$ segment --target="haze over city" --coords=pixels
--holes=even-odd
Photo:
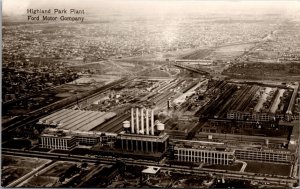
[[[2,170],[1,185],[5,187],[87,187],[114,188],[137,187],[192,188],[293,188],[299,186],[299,163],[298,159],[300,98],[299,86],[300,76],[300,1],[237,1],[125,0],[98,1],[94,0],[51,0],[7,0],[3,3],[2,38],[3,49],[2,56]]]

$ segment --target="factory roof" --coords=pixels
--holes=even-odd
[[[91,130],[102,123],[106,120],[116,116],[116,113],[112,112],[87,111],[83,110],[79,110],[63,109],[39,120],[38,124],[47,125],[51,125],[56,126],[60,129],[85,131],[89,131]]]
[[[86,137],[97,137],[105,135],[106,136],[110,136],[115,137],[118,135],[114,133],[101,132],[97,131],[81,131],[65,130],[54,128],[47,128],[43,131],[42,136],[50,136],[67,137],[77,136]]]

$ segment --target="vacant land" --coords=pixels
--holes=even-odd
[[[185,59],[192,60],[203,59],[205,58],[213,52],[213,50],[211,49],[199,49],[201,50],[197,50],[193,52],[182,57],[180,58]]]
[[[241,163],[235,163],[232,165],[209,165],[203,166],[203,168],[216,169],[226,170],[233,171],[240,171],[241,168],[243,164]]]
[[[42,173],[39,175],[37,175],[26,181],[27,182],[23,184],[22,187],[57,187],[61,184],[60,183],[59,181],[61,176],[63,176],[67,169],[68,170],[72,165],[73,167],[74,163],[66,162],[57,162],[52,166],[51,165],[50,169],[46,170]]]
[[[17,157],[11,156],[3,156],[2,159],[2,175],[1,184],[2,186],[6,186],[11,183],[15,180],[23,176],[32,171],[36,168],[42,165],[48,161],[44,159],[34,158]]]
[[[291,165],[286,164],[270,163],[265,162],[249,161],[245,161],[247,162],[247,166],[246,167],[245,172],[259,173],[263,174],[276,175],[289,176],[291,168]]]
[[[244,79],[260,79],[275,80],[295,81],[299,81],[300,77],[299,75],[300,73],[300,64],[292,63],[281,64],[279,63],[243,63],[239,64],[235,64],[233,65],[223,72],[223,74],[233,78]]]

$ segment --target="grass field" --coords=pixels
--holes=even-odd
[[[247,162],[247,166],[246,167],[245,172],[259,173],[264,174],[274,175],[289,176],[290,171],[291,169],[291,165],[286,164],[270,163],[265,162],[249,161],[245,161]]]
[[[233,171],[240,171],[241,168],[243,164],[241,163],[235,163],[232,165],[204,165],[203,168],[216,169],[226,170]]]

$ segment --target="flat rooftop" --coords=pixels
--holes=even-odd
[[[70,137],[74,136],[89,137],[94,138],[92,137],[106,136],[113,137],[117,137],[117,134],[113,133],[102,132],[94,131],[79,131],[65,130],[54,128],[47,128],[43,131],[42,136],[59,136]]]
[[[287,149],[277,149],[257,144],[245,143],[247,144],[239,143],[234,143],[234,146],[231,142],[231,144],[225,142],[213,142],[205,141],[185,140],[171,139],[170,142],[171,142],[175,145],[175,149],[185,148],[200,149],[200,150],[215,151],[233,152],[236,150],[242,150],[268,152],[272,153],[289,154],[293,153],[293,150]]]
[[[138,140],[143,141],[151,141],[162,142],[166,141],[169,137],[170,136],[165,133],[164,132],[159,134],[160,135],[152,135],[140,134],[128,133],[122,132],[120,133],[119,134],[119,138],[122,139]]]
[[[89,131],[108,120],[117,115],[113,112],[86,111],[84,110],[78,110],[64,109],[59,111],[45,117],[39,120],[40,121],[36,124],[46,125],[50,125],[54,126],[59,129],[70,130]]]

